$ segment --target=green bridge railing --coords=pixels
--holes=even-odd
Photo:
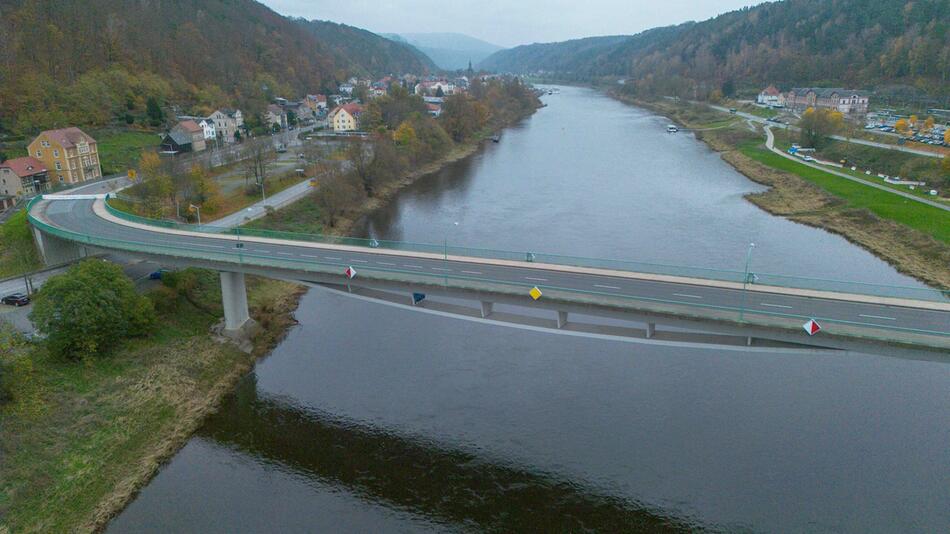
[[[682,277],[779,287],[940,302],[950,302],[950,289],[890,285],[785,275],[769,273],[720,269],[634,261],[583,257],[526,251],[514,251],[456,246],[445,243],[439,244],[343,237],[248,228],[216,226],[212,224],[197,225],[142,217],[117,209],[107,201],[106,206],[110,214],[127,221],[158,227],[204,233],[255,237],[377,249],[526,262],[534,262],[579,267],[597,268],[648,274]]]

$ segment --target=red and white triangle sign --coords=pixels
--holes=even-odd
[[[818,322],[813,319],[809,319],[803,326],[804,329],[809,336],[812,336],[818,333],[822,328]]]
[[[348,266],[344,272],[345,276],[349,279],[353,279],[357,275],[356,271],[352,266]]]

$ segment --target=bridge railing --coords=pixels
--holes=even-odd
[[[606,290],[587,290],[538,284],[545,298],[577,303],[640,310],[679,316],[796,330],[808,319],[817,319],[827,332],[901,343],[920,343],[934,346],[934,340],[943,348],[950,348],[950,329],[907,328],[869,320],[849,321],[827,317],[751,309],[745,306],[722,306],[675,299],[626,295]],[[31,223],[45,233],[72,241],[103,248],[207,262],[234,265],[238,268],[265,268],[280,269],[297,273],[316,273],[339,277],[340,285],[347,282],[343,273],[347,266],[344,262],[255,254],[239,248],[210,251],[171,243],[149,243],[90,235],[50,225],[30,214]],[[416,285],[420,289],[433,286],[520,296],[530,303],[529,290],[536,284],[451,273],[440,274],[394,268],[360,265],[360,278]]]
[[[536,252],[467,247],[448,244],[408,242],[322,235],[241,227],[233,228],[211,224],[199,225],[141,217],[118,209],[106,202],[107,210],[113,215],[127,221],[166,228],[213,234],[222,234],[360,247],[372,249],[468,257],[529,263],[544,263],[577,267],[605,269],[655,275],[693,278],[737,283],[874,296],[940,302],[950,301],[950,289],[878,284],[861,282],[744,271],[669,264],[563,255]]]

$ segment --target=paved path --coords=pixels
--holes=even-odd
[[[932,206],[946,211],[950,211],[950,205],[918,196],[913,194],[888,187],[881,184],[866,180],[819,165],[804,161],[800,158],[795,157],[779,149],[775,148],[774,143],[774,135],[770,127],[766,125],[765,129],[767,136],[766,147],[775,153],[787,159],[803,165],[871,187],[918,202]]]
[[[279,209],[288,205],[302,198],[314,190],[310,185],[310,180],[305,180],[269,197],[265,200],[257,202],[250,206],[232,214],[213,221],[210,225],[230,228],[242,225],[250,221],[260,218],[267,214],[268,205],[274,209]]]

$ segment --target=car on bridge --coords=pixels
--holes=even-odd
[[[22,293],[14,293],[3,297],[0,301],[1,302],[6,305],[11,305],[17,307],[28,305],[31,302],[30,297]]]

